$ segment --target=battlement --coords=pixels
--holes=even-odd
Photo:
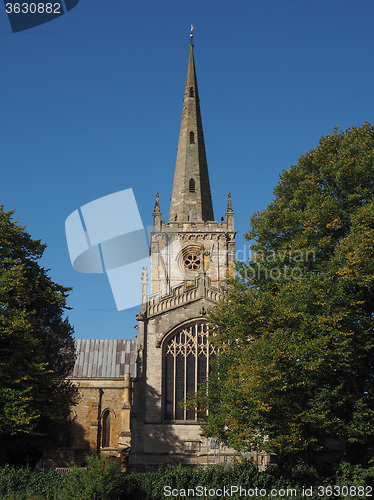
[[[218,303],[222,295],[219,289],[210,286],[210,280],[205,276],[198,276],[193,284],[191,284],[184,282],[172,288],[171,293],[163,296],[160,291],[153,293],[148,296],[147,311],[147,316],[150,317],[197,300],[204,298],[208,299],[214,303]]]

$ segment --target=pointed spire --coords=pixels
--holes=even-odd
[[[181,123],[171,202],[169,218],[169,222],[194,222],[213,221],[214,217],[206,155],[199,99],[193,51],[193,26],[191,26],[191,37],[190,49]]]

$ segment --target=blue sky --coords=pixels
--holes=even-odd
[[[245,248],[242,234],[248,230],[250,215],[267,207],[282,169],[288,169],[306,151],[316,146],[321,136],[332,132],[336,125],[342,128],[374,121],[373,83],[374,79],[374,2],[370,0],[295,1],[291,0],[171,1],[80,0],[79,4],[67,14],[49,23],[23,32],[12,34],[4,7],[0,5],[1,105],[0,131],[1,151],[0,201],[7,210],[16,209],[16,216],[34,238],[49,244],[42,262],[56,282],[74,288],[69,297],[70,319],[78,338],[134,338],[137,308],[117,312],[106,275],[80,274],[72,269],[67,248],[64,227],[66,217],[83,204],[123,189],[133,188],[144,225],[151,224],[156,190],[160,193],[160,206],[165,221],[168,217],[187,66],[190,23],[195,25],[195,58],[215,216],[217,221],[226,211],[227,192],[231,191],[238,233],[237,250]]]

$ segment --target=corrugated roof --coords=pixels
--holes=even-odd
[[[77,356],[72,375],[75,378],[122,378],[126,373],[130,373],[131,378],[135,376],[136,344],[136,340],[124,340],[120,339],[110,340],[88,339],[76,339],[76,352]]]

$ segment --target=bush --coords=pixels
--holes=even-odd
[[[346,485],[354,485],[358,486],[365,485],[374,485],[374,466],[369,467],[365,468],[359,465],[352,465],[343,461],[339,466],[336,474],[337,484]]]
[[[322,499],[341,498],[345,500],[362,499],[364,495],[354,488],[351,495],[340,496],[334,496],[334,490],[330,491],[327,486],[357,486],[365,485],[369,488],[374,482],[374,468],[365,469],[347,464],[339,468],[335,475],[327,475],[320,472],[314,467],[307,465],[303,461],[277,467],[271,467],[263,472],[259,472],[254,465],[248,462],[237,463],[229,467],[215,466],[193,469],[186,467],[161,467],[156,473],[148,473],[126,474],[122,498],[127,500],[164,500],[168,497],[177,500],[187,497],[193,497],[191,494],[187,495],[187,489],[196,490],[197,485],[214,490],[234,486],[242,487],[247,493],[248,498],[260,498],[259,489],[266,490],[266,498],[277,500],[291,497],[295,499],[317,498]],[[200,498],[218,499],[229,498],[235,500],[245,498],[245,494],[232,495],[230,490],[230,495],[213,497],[211,494]],[[313,498],[303,494],[303,488],[313,487]],[[172,489],[185,490],[185,495],[173,496],[170,493]],[[275,491],[270,494],[271,490],[284,490],[277,496]],[[167,497],[165,494],[165,486],[169,486]],[[257,494],[253,491],[257,488]],[[252,494],[247,490],[252,490]]]
[[[124,474],[120,471],[117,463],[112,460],[96,456],[86,456],[87,469],[83,469],[73,466],[71,472],[66,476],[66,481],[62,492],[58,498],[62,500],[70,500],[74,499],[81,500],[115,500],[120,499],[122,495]]]
[[[63,487],[64,478],[52,470],[46,473],[42,472],[32,472],[30,468],[18,468],[7,466],[0,470],[0,498],[3,500],[28,500],[32,498],[36,500],[40,499],[45,500],[58,500],[59,494]]]
[[[73,466],[69,474],[62,476],[51,470],[47,473],[33,472],[28,468],[15,468],[7,466],[0,470],[0,500],[165,500],[172,489],[185,490],[191,489],[196,491],[197,486],[213,489],[235,486],[241,487],[246,490],[266,489],[266,497],[276,500],[287,498],[299,499],[314,498],[321,499],[341,498],[345,500],[361,499],[365,497],[358,488],[370,488],[374,483],[374,467],[363,468],[359,466],[342,463],[333,475],[327,476],[319,472],[313,467],[301,462],[268,468],[265,472],[260,472],[249,462],[236,463],[226,468],[218,465],[193,469],[186,467],[179,467],[166,466],[153,473],[121,473],[116,463],[111,460],[93,456],[87,456],[87,470]],[[324,490],[324,497],[317,486],[334,487],[348,487],[348,495],[334,496],[334,490]],[[313,497],[302,494],[303,487],[313,487]],[[221,499],[228,498],[236,500],[245,496],[232,495],[216,497]],[[270,494],[271,489],[277,490],[284,489],[284,494]],[[289,487],[297,491],[297,495],[286,494]],[[246,497],[259,498],[263,497],[258,493]],[[178,496],[168,496],[172,499],[179,500]],[[212,495],[199,497],[213,499]],[[369,490],[363,491],[368,496]],[[170,486],[166,491],[165,486]]]
[[[87,469],[82,469],[73,465],[70,473],[62,476],[52,470],[45,472],[33,472],[28,468],[17,468],[6,466],[0,470],[0,500],[115,500],[123,498],[123,484],[124,476],[113,461],[95,456],[87,456]]]

